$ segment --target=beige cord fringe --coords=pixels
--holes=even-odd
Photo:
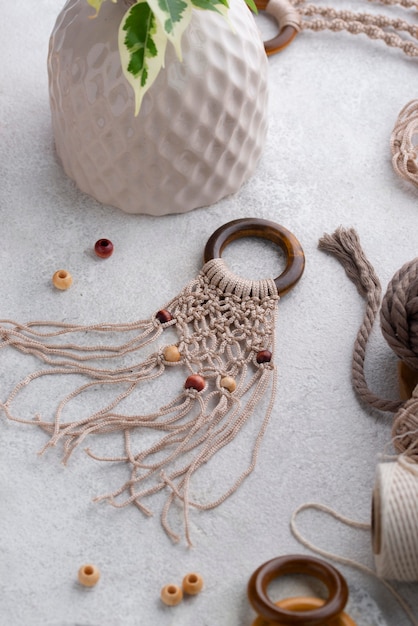
[[[169,523],[169,512],[175,501],[182,507],[186,541],[191,546],[189,507],[202,511],[217,507],[233,494],[255,467],[258,453],[273,407],[276,389],[276,371],[273,361],[259,364],[256,360],[256,352],[269,349],[274,355],[274,338],[278,293],[273,280],[256,281],[244,280],[230,272],[222,259],[214,259],[206,264],[197,278],[186,286],[181,293],[164,307],[174,319],[161,324],[155,312],[150,319],[127,324],[72,325],[54,322],[33,322],[22,324],[9,320],[0,321],[0,349],[16,349],[45,363],[45,367],[27,376],[14,387],[0,406],[10,420],[39,426],[50,436],[41,453],[54,446],[63,445],[65,463],[83,442],[92,435],[123,434],[124,453],[112,456],[99,455],[87,447],[87,453],[95,460],[111,463],[124,463],[130,466],[129,479],[117,489],[98,498],[119,508],[133,504],[147,516],[153,515],[147,501],[158,493],[168,493],[161,515],[162,526],[175,542],[180,539]],[[192,479],[220,450],[232,442],[254,417],[259,422],[248,465],[235,479],[231,474],[229,487],[212,501],[203,502],[194,491]],[[122,410],[121,404],[141,389],[144,382],[159,378],[171,368],[180,368],[185,378],[194,373],[204,377],[206,385],[202,392],[181,387],[176,397],[153,412],[146,414],[141,412],[141,395],[137,403],[137,411],[132,414]],[[57,401],[56,409],[49,419],[37,414],[33,420],[15,415],[14,405],[22,391],[44,377],[61,380],[64,375],[76,378],[76,387]],[[79,417],[74,402],[93,390],[114,390],[112,399],[86,417]],[[167,362],[164,356],[164,332],[176,332],[181,362]],[[232,393],[220,383],[224,376],[232,376],[238,385]],[[160,437],[152,443],[137,434],[156,433]],[[160,343],[148,356],[141,351],[151,347],[158,339]],[[259,416],[257,407],[263,399],[267,406]],[[241,459],[237,458],[233,465],[239,467]],[[79,385],[79,376],[86,380]]]

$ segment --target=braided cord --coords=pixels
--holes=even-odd
[[[333,32],[345,31],[355,35],[363,34],[374,40],[380,40],[390,47],[396,47],[400,49],[407,55],[413,57],[418,57],[418,44],[414,40],[418,40],[418,27],[400,18],[393,18],[383,15],[375,15],[367,13],[358,13],[346,10],[337,10],[330,7],[321,7],[310,4],[304,4],[304,0],[294,3],[302,17],[302,29],[316,31],[329,30]],[[398,3],[393,0],[387,0],[383,3],[392,6],[397,5],[407,8],[418,8],[417,0],[402,0]],[[409,37],[403,37],[398,33],[406,33]]]

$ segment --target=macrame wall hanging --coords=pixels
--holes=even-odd
[[[279,32],[275,37],[264,42],[266,53],[271,55],[282,50],[291,43],[298,33],[302,31],[320,32],[327,30],[334,32],[345,31],[354,35],[364,35],[374,40],[380,40],[390,47],[400,49],[406,55],[412,58],[418,58],[418,25],[399,18],[386,15],[364,13],[318,6],[309,4],[304,0],[256,0],[257,8],[268,13],[278,22]],[[406,104],[400,112],[394,126],[390,139],[393,170],[402,178],[418,186],[418,98]],[[413,18],[417,18],[418,0],[382,0],[376,3],[416,12]]]
[[[275,349],[274,342],[277,302],[299,281],[304,269],[304,254],[299,242],[288,230],[272,222],[258,219],[238,219],[217,230],[207,242],[202,271],[177,296],[146,320],[122,324],[98,324],[79,326],[56,322],[31,322],[24,324],[8,320],[0,321],[1,349],[15,348],[44,362],[45,367],[27,376],[14,387],[1,406],[9,420],[41,427],[51,437],[42,451],[62,443],[64,448],[64,462],[89,437],[121,433],[123,444],[120,454],[105,456],[87,450],[92,459],[129,465],[129,478],[116,491],[100,497],[118,508],[133,504],[147,516],[153,512],[149,501],[162,492],[167,494],[161,513],[162,524],[168,535],[175,541],[180,539],[167,518],[173,502],[179,503],[183,511],[185,537],[190,546],[189,507],[203,511],[215,508],[233,493],[254,468],[260,444],[268,423],[274,402],[276,388]],[[220,450],[232,442],[250,421],[257,423],[257,433],[253,442],[248,465],[214,501],[205,503],[194,490],[193,478]],[[239,277],[229,270],[221,256],[223,248],[235,239],[250,236],[262,237],[276,243],[286,254],[286,267],[277,279],[250,280]],[[36,415],[33,420],[15,414],[14,407],[18,397],[25,389],[41,379],[57,379],[57,392],[64,389],[61,382],[65,375],[79,382],[58,401],[52,416]],[[177,395],[151,413],[141,413],[141,393],[145,393],[146,383],[151,384],[159,378],[158,402],[164,395],[164,382],[171,370],[181,370],[181,384]],[[111,391],[111,399],[84,418],[79,413],[84,395],[98,389],[101,397]],[[137,392],[134,412],[123,411],[124,405]]]

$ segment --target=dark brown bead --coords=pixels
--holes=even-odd
[[[261,364],[262,363],[270,362],[272,358],[272,353],[268,350],[262,350],[257,353],[256,358],[257,363]]]
[[[96,241],[94,248],[96,255],[102,258],[107,258],[111,256],[113,252],[114,248],[113,243],[107,239],[103,238]]]
[[[191,375],[186,379],[184,387],[187,389],[192,388],[199,392],[203,390],[205,386],[205,381],[203,377],[199,375],[195,374],[196,375]]]
[[[156,313],[156,317],[161,323],[165,323],[170,321],[174,318],[173,317],[169,311],[165,309],[161,310]]]

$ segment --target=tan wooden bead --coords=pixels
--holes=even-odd
[[[203,586],[203,579],[201,575],[193,572],[188,574],[183,578],[182,585],[184,592],[190,595],[196,595],[202,590]]]
[[[100,572],[98,568],[94,565],[90,564],[86,564],[81,566],[78,572],[78,581],[84,586],[88,587],[92,587],[96,585],[100,578]]]
[[[165,348],[163,352],[164,357],[167,362],[178,362],[181,360],[181,356],[180,352],[177,347],[178,346],[172,345],[170,345]]]
[[[178,604],[182,601],[183,597],[183,592],[181,588],[177,585],[173,584],[168,584],[162,588],[160,596],[163,603],[169,606],[174,606]]]
[[[73,280],[71,274],[66,270],[61,269],[55,272],[52,278],[53,285],[58,289],[65,290],[69,288],[72,284]]]
[[[234,392],[237,386],[236,382],[234,378],[230,376],[226,376],[222,378],[220,382],[220,386],[226,389],[230,392]]]

